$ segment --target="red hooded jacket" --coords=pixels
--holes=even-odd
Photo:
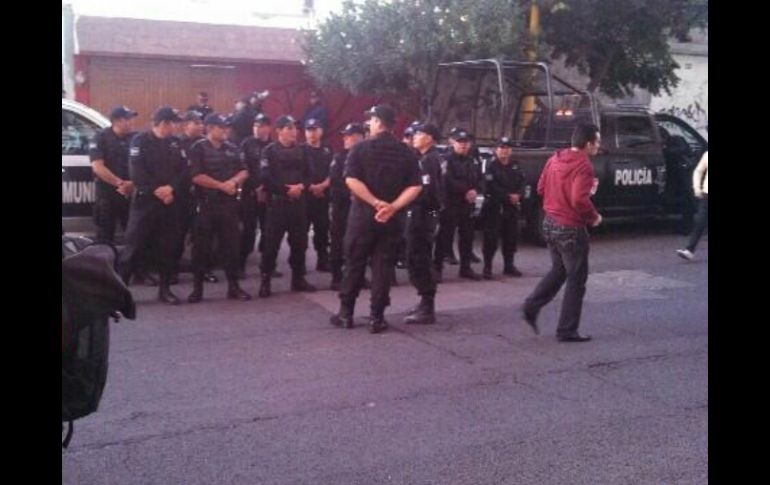
[[[599,215],[590,199],[590,192],[592,188],[594,179],[594,170],[586,152],[569,149],[565,149],[554,154],[547,162],[538,183],[538,193],[543,199],[544,212],[559,224],[576,227],[583,227],[594,224],[598,220]]]

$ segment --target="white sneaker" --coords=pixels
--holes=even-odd
[[[690,251],[687,249],[677,249],[676,252],[678,256],[691,262],[694,258],[694,254]]]

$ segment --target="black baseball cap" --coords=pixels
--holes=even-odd
[[[321,124],[320,120],[319,120],[315,118],[309,118],[304,124],[304,129],[307,130],[322,128],[322,124]]]
[[[375,117],[379,119],[388,126],[392,126],[395,122],[395,111],[390,107],[386,105],[377,105],[372,107],[364,113],[368,118]]]
[[[263,113],[258,113],[254,120],[254,124],[258,124],[263,125],[261,124],[272,125],[271,120],[268,116]]]
[[[431,136],[434,141],[438,141],[441,137],[440,131],[435,125],[430,123],[422,124],[413,128],[415,133],[419,132],[427,134]]]
[[[137,116],[138,114],[137,112],[132,110],[126,106],[122,106],[112,109],[110,116],[110,120],[123,119],[130,119]]]
[[[181,119],[185,122],[189,122],[196,121],[194,122],[202,121],[202,117],[200,112],[195,110],[190,110],[186,112],[185,112]]]
[[[515,147],[515,143],[508,137],[503,137],[501,138],[500,138],[497,144],[498,147],[504,146],[507,147],[511,147],[511,148]]]
[[[229,117],[226,114],[212,113],[207,115],[203,123],[208,126],[213,125],[223,127],[227,127],[231,126],[231,122]]]
[[[171,107],[168,106],[164,106],[159,108],[154,112],[153,117],[153,122],[158,123],[165,121],[178,122],[182,121],[179,115],[179,111]]]
[[[451,129],[449,134],[449,138],[458,141],[470,141],[473,137],[467,132],[469,131],[456,127]]]
[[[358,123],[348,123],[345,127],[340,133],[343,135],[359,134],[364,135],[366,134],[366,130],[362,124]]]
[[[276,120],[275,124],[276,128],[281,129],[287,126],[292,125],[297,125],[297,121],[290,115],[283,115]]]

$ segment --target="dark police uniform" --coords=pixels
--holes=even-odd
[[[498,241],[502,240],[502,250],[505,274],[520,275],[514,266],[513,260],[517,247],[519,228],[519,219],[520,203],[512,204],[509,197],[512,193],[523,197],[525,178],[516,160],[511,160],[506,166],[495,156],[488,162],[485,177],[486,196],[483,210],[484,226],[483,252],[485,277],[490,277],[492,261],[498,246]]]
[[[239,265],[244,272],[247,259],[254,249],[256,241],[256,237],[258,226],[261,233],[260,238],[260,252],[264,246],[266,226],[266,205],[258,201],[257,194],[257,188],[261,185],[260,174],[260,162],[262,150],[272,141],[268,140],[264,141],[252,136],[245,139],[241,146],[241,153],[246,167],[250,175],[242,188],[242,197],[240,203],[240,215],[243,226],[241,240]]]
[[[445,158],[446,207],[441,214],[440,227],[434,261],[437,269],[442,270],[444,257],[451,253],[451,247],[455,231],[459,229],[460,275],[473,272],[470,267],[473,238],[473,222],[471,218],[474,208],[474,203],[468,202],[465,198],[467,192],[472,189],[477,190],[479,184],[476,165],[471,155],[463,156],[451,151]]]
[[[343,307],[352,311],[361,288],[368,257],[372,257],[372,276],[371,305],[372,319],[384,323],[383,314],[389,303],[389,294],[397,247],[403,233],[402,218],[395,215],[384,224],[375,220],[375,208],[355,197],[351,206],[344,242],[346,266],[339,296]],[[377,199],[392,202],[408,187],[420,185],[419,167],[414,152],[388,132],[383,132],[370,139],[358,143],[350,150],[344,172],[345,178],[354,178],[362,182]]]
[[[276,260],[283,236],[288,232],[288,241],[290,248],[289,262],[292,270],[292,289],[296,291],[311,291],[315,290],[304,280],[305,254],[308,245],[306,199],[304,195],[295,200],[289,197],[286,185],[302,184],[307,188],[311,178],[309,158],[306,148],[297,144],[287,147],[276,141],[267,146],[262,152],[260,164],[261,179],[270,196],[267,208],[267,232],[264,252],[261,262],[262,284],[260,290],[260,297],[270,296],[270,279],[276,267]]]
[[[152,247],[156,264],[160,274],[159,298],[168,303],[178,303],[177,299],[170,293],[168,285],[170,277],[176,266],[175,256],[178,242],[179,220],[179,207],[176,197],[184,188],[187,168],[178,139],[174,137],[158,138],[151,130],[135,135],[130,144],[129,174],[136,187],[130,210],[128,226],[126,232],[126,245],[121,258],[122,263],[121,272],[124,281],[128,281],[140,262],[141,254],[147,247]],[[156,189],[170,184],[174,193],[174,201],[167,205],[153,194]]]
[[[125,231],[128,222],[130,199],[117,192],[116,187],[102,180],[95,176],[96,198],[93,210],[94,220],[97,229],[96,240],[102,242],[113,242],[118,221]],[[117,135],[110,126],[98,132],[90,146],[89,155],[91,161],[103,160],[106,167],[118,177],[124,180],[130,180],[129,169],[129,144],[135,133],[130,133],[122,137]]]
[[[434,146],[421,156],[419,163],[422,190],[408,212],[406,232],[407,252],[407,262],[410,280],[422,299],[420,304],[414,313],[423,312],[431,318],[427,320],[423,323],[431,323],[435,320],[433,316],[434,310],[434,299],[436,292],[436,280],[432,271],[431,259],[439,211],[443,208],[445,195],[441,170],[441,159],[439,150]],[[406,318],[406,323],[419,323],[415,316]]]
[[[317,197],[309,191],[304,195],[307,199],[308,231],[311,224],[313,228],[313,245],[317,255],[317,271],[328,271],[329,261],[328,249],[329,245],[329,189],[326,189],[322,198]],[[329,147],[314,147],[306,145],[309,156],[311,180],[311,184],[319,184],[328,178],[333,155]]]
[[[335,155],[329,169],[331,214],[330,229],[330,267],[332,275],[332,286],[341,285],[344,260],[343,244],[351,203],[351,194],[345,182],[343,174],[349,150],[344,149],[339,153]]]
[[[190,147],[196,142],[204,138],[202,136],[196,137],[192,137],[182,134],[179,138],[179,143],[186,162],[186,173],[183,184],[178,194],[174,194],[179,205],[180,221],[179,239],[176,254],[176,262],[180,261],[184,252],[185,242],[187,235],[191,230],[194,225],[194,221],[196,213],[196,202],[194,196],[194,191],[189,174],[190,161],[189,159]]]
[[[216,235],[221,253],[223,265],[230,287],[236,286],[238,273],[240,234],[240,222],[237,196],[228,194],[220,190],[196,186],[197,215],[194,233],[193,256],[193,266],[196,282],[203,282],[203,275],[210,265],[212,257],[212,240]],[[246,169],[237,146],[225,140],[217,149],[207,138],[196,142],[189,150],[191,179],[202,174],[224,183]]]

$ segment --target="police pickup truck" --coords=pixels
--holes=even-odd
[[[465,128],[475,135],[481,159],[489,159],[500,136],[507,136],[515,142],[512,159],[517,160],[526,178],[525,197],[522,202],[522,220],[532,240],[542,244],[542,203],[536,191],[541,172],[548,158],[557,150],[569,147],[572,130],[578,122],[592,123],[600,127],[603,147],[592,160],[599,186],[592,200],[604,217],[676,215],[686,220],[692,217],[692,194],[690,174],[707,146],[707,141],[683,120],[667,114],[652,114],[645,109],[621,106],[601,107],[591,94],[577,88],[550,72],[548,64],[540,62],[520,62],[489,59],[440,64],[434,85],[429,97],[427,118],[445,134],[454,126]]]
[[[83,104],[62,98],[62,228],[65,233],[92,233],[94,228],[92,216],[95,197],[95,185],[88,153],[90,143],[98,131],[110,125],[109,120],[98,112]]]

